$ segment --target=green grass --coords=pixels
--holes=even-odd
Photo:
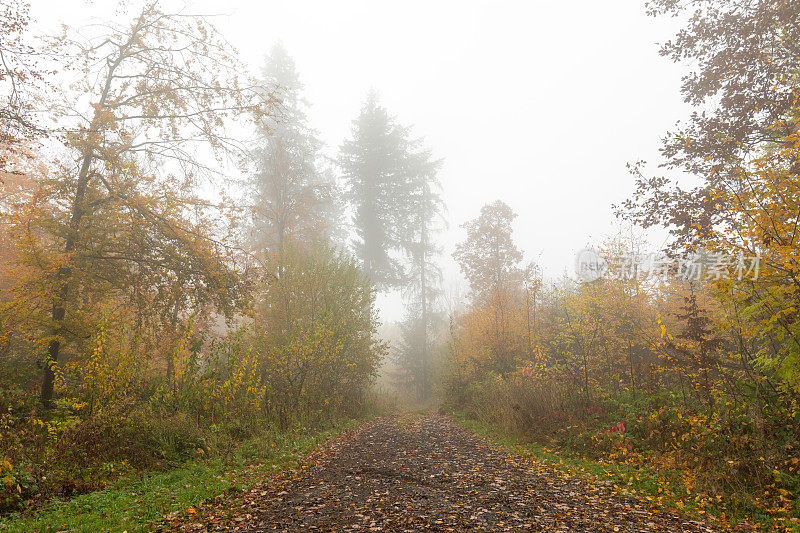
[[[764,517],[751,515],[752,510],[736,509],[727,509],[712,501],[701,502],[685,483],[681,475],[677,470],[615,461],[599,461],[577,456],[565,450],[555,450],[515,435],[510,434],[499,427],[479,421],[463,413],[451,413],[452,417],[465,428],[493,443],[507,450],[559,468],[572,474],[591,480],[598,480],[610,482],[615,490],[644,499],[660,507],[676,509],[699,520],[704,520],[721,526],[724,521],[734,523],[753,518],[760,522]]]
[[[167,472],[139,477],[128,477],[103,490],[79,496],[67,501],[54,500],[30,516],[12,514],[0,520],[0,532],[54,532],[63,530],[73,532],[126,532],[149,531],[154,523],[173,512],[182,512],[208,498],[224,492],[248,490],[264,477],[295,466],[303,455],[334,434],[357,423],[350,421],[338,424],[335,428],[320,432],[298,431],[292,434],[264,435],[244,442],[225,459],[217,457],[188,463]]]
[[[400,412],[397,421],[398,426],[402,429],[408,431],[420,422],[428,412],[428,410],[417,409],[419,410],[407,410]]]

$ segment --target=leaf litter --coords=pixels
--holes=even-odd
[[[703,532],[722,531],[683,515],[616,491],[611,485],[577,477],[550,465],[494,447],[443,415],[433,413],[415,417],[382,417],[343,434],[306,456],[298,470],[290,470],[263,482],[245,494],[225,493],[206,501],[175,517],[170,517],[160,524],[158,531],[216,532],[309,531],[498,531]]]

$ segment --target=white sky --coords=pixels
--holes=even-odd
[[[188,11],[220,15],[214,21],[255,71],[264,53],[279,39],[294,58],[306,89],[310,119],[333,155],[346,136],[370,86],[379,91],[383,105],[446,161],[440,175],[448,210],[449,230],[441,237],[445,250],[442,262],[449,287],[460,277],[451,255],[455,243],[463,239],[462,223],[477,216],[482,205],[500,198],[518,213],[515,238],[528,259],[537,259],[549,276],[559,276],[565,269],[572,273],[575,251],[615,231],[611,204],[623,201],[634,188],[624,164],[640,159],[657,162],[659,138],[678,120],[688,116],[679,94],[681,69],[658,55],[658,43],[670,39],[678,26],[677,21],[647,18],[641,0],[503,1],[327,1],[187,0]],[[62,22],[78,27],[90,17],[111,17],[117,2],[102,0],[31,0],[32,15],[43,28]],[[402,315],[397,298],[383,298],[384,319],[395,320]]]

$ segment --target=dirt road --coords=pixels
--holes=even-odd
[[[300,470],[266,482],[242,498],[232,515],[206,517],[201,521],[166,524],[165,530],[207,531],[529,531],[713,531],[702,524],[674,513],[656,510],[644,503],[618,495],[607,485],[589,483],[550,467],[493,447],[444,416],[431,414],[423,416],[386,417],[371,422],[318,450]]]

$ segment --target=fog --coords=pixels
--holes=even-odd
[[[0,530],[17,531],[445,531],[665,531],[798,530],[800,411],[800,1],[752,0],[481,1],[29,0],[0,0]]]
[[[234,0],[230,2],[199,1],[174,4],[185,12],[207,14],[256,73],[272,44],[281,41],[296,63],[305,91],[311,125],[318,130],[327,154],[334,158],[370,88],[378,91],[382,104],[445,161],[440,173],[449,227],[441,236],[445,288],[450,292],[465,293],[466,287],[451,254],[455,243],[464,239],[461,223],[477,216],[480,206],[500,198],[516,211],[515,239],[528,260],[538,261],[547,277],[573,275],[574,252],[619,230],[611,205],[623,201],[633,189],[626,163],[642,159],[658,164],[658,139],[688,112],[679,94],[681,67],[658,55],[658,43],[668,40],[680,25],[675,19],[647,17],[643,4],[633,0],[610,2],[363,2],[286,1],[264,2]],[[33,1],[32,15],[40,29],[56,30],[61,22],[76,27],[98,18],[123,17],[115,1]],[[391,293],[381,296],[382,317],[389,322],[401,318],[403,306],[399,295]]]

